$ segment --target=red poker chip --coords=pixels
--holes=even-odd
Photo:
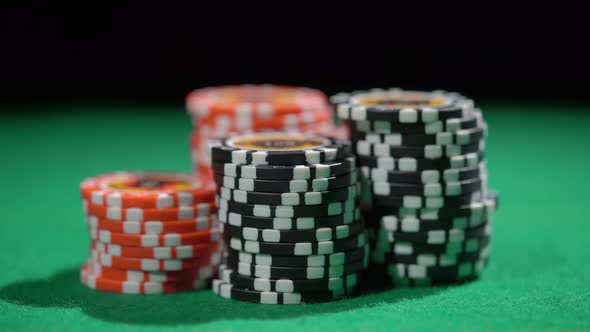
[[[218,230],[214,228],[212,229],[197,232],[187,233],[152,234],[127,234],[115,233],[105,230],[93,228],[89,228],[89,233],[92,240],[97,240],[103,243],[116,244],[134,247],[151,247],[174,246],[189,245],[194,244],[216,242],[219,238]]]
[[[81,193],[83,198],[95,205],[123,208],[133,208],[164,209],[191,205],[212,200],[215,192],[215,185],[211,179],[205,178],[196,178],[192,175],[183,173],[145,172],[117,172],[98,176],[84,180],[81,184]]]
[[[220,255],[218,252],[207,256],[187,259],[168,260],[136,258],[117,256],[113,256],[91,249],[91,260],[105,266],[126,270],[135,270],[152,272],[161,271],[178,271],[189,270],[208,265],[220,263]]]
[[[212,129],[217,132],[222,131],[238,131],[242,132],[248,130],[252,131],[269,130],[292,130],[307,126],[313,125],[319,123],[329,123],[332,119],[332,114],[327,110],[321,110],[323,111],[308,112],[297,114],[292,114],[281,116],[274,116],[270,118],[250,117],[243,117],[211,116],[198,119],[197,128],[203,129],[205,126]]]
[[[210,278],[203,278],[191,279],[173,282],[139,281],[124,281],[108,279],[94,274],[85,264],[81,269],[80,274],[81,282],[88,287],[94,289],[108,292],[128,294],[140,294],[144,295],[153,294],[166,294],[205,288],[208,286]]]
[[[245,116],[253,114],[270,117],[287,113],[299,113],[328,108],[327,96],[318,90],[302,87],[270,85],[235,85],[233,86],[223,86],[198,89],[190,93],[185,100],[189,113],[195,117],[219,116],[226,115]]]
[[[104,243],[97,240],[91,242],[91,248],[99,252],[107,254],[111,256],[120,256],[132,258],[165,259],[188,259],[209,256],[219,251],[220,245],[218,242],[202,243],[178,246],[160,247],[141,247],[125,246],[114,244]]]
[[[120,221],[176,221],[189,220],[210,215],[218,210],[214,201],[200,203],[190,206],[182,206],[174,208],[160,209],[126,208],[110,207],[95,205],[84,200],[83,205],[84,210],[88,216],[95,216],[101,219]]]
[[[98,218],[95,216],[87,216],[87,225],[92,228],[107,230],[114,233],[133,234],[156,234],[179,233],[187,233],[196,232],[209,229],[215,227],[217,224],[217,217],[214,213],[210,215],[196,218],[196,219],[184,221],[148,221],[144,222],[138,221],[114,221]]]
[[[143,282],[149,281],[160,282],[175,282],[187,280],[206,279],[213,277],[219,268],[217,264],[204,265],[194,268],[181,271],[161,272],[152,272],[133,270],[119,269],[102,265],[99,263],[90,259],[86,265],[92,274],[96,276],[111,280]]]

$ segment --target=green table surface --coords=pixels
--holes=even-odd
[[[502,102],[484,104],[484,115],[491,129],[486,146],[491,184],[501,194],[501,206],[495,217],[492,263],[479,280],[462,286],[413,289],[391,289],[333,303],[289,306],[256,305],[222,299],[208,290],[167,296],[142,296],[101,293],[84,287],[78,282],[79,266],[86,260],[89,242],[84,222],[78,187],[84,177],[117,170],[190,170],[189,145],[190,120],[178,105],[110,104],[85,102],[26,106],[0,106],[13,113],[4,115],[0,123],[0,168],[3,180],[0,192],[0,331],[229,331],[296,331],[451,331],[590,330],[590,175],[590,113],[584,105],[534,104]]]

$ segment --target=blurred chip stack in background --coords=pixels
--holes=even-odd
[[[372,227],[373,261],[384,268],[395,285],[426,285],[459,282],[475,278],[485,266],[489,257],[492,227],[491,215],[497,204],[497,193],[488,190],[485,150],[486,123],[472,101],[458,94],[441,91],[425,92],[406,91],[393,88],[337,94],[329,100],[336,106],[338,117],[348,123],[361,177],[366,223]]]
[[[333,124],[333,114],[327,102],[327,97],[320,91],[310,88],[268,85],[239,85],[235,86],[223,86],[198,89],[189,94],[186,99],[187,112],[191,115],[193,126],[193,132],[191,136],[191,150],[194,170],[201,173],[210,173],[211,163],[208,156],[207,140],[213,138],[223,138],[238,134],[266,131],[298,131],[304,133],[314,133],[346,138],[347,132],[345,126],[339,127],[337,131]]]

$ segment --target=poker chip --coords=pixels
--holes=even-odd
[[[483,141],[477,141],[473,143],[464,145],[442,145],[428,144],[421,147],[392,145],[385,143],[374,143],[359,140],[356,143],[354,151],[360,156],[387,157],[408,157],[430,159],[435,159],[445,157],[451,157],[473,153],[481,152],[485,149]]]
[[[384,215],[379,222],[383,230],[395,232],[395,231],[412,232],[421,232],[433,230],[464,229],[476,227],[489,222],[491,222],[482,217],[478,218],[471,218],[461,217],[443,220],[438,219],[433,221],[431,220],[422,220],[414,216],[408,216],[403,218],[399,218],[394,215]]]
[[[310,191],[314,192],[331,190],[348,187],[357,182],[358,176],[357,171],[338,176],[306,180],[257,180],[226,176],[215,174],[214,179],[220,186],[232,189],[247,191],[286,193],[292,192],[303,193]]]
[[[256,277],[272,279],[290,278],[300,280],[320,279],[338,277],[360,272],[366,268],[368,263],[367,261],[359,261],[351,263],[339,265],[333,265],[321,267],[278,267],[262,265],[254,265],[243,262],[233,261],[226,258],[223,261],[226,266],[241,275],[252,277]]]
[[[214,242],[208,243],[201,243],[197,244],[176,246],[156,247],[136,247],[105,243],[98,241],[92,241],[92,248],[99,252],[111,255],[112,256],[119,256],[135,258],[162,259],[185,259],[194,258],[212,255],[219,250],[219,243]]]
[[[427,170],[439,170],[443,171],[447,169],[454,169],[468,167],[474,167],[483,161],[484,153],[481,152],[477,153],[471,153],[463,155],[433,159],[429,159],[409,157],[371,157],[361,156],[357,157],[358,163],[360,166],[364,166],[390,171],[404,171],[415,172]]]
[[[157,271],[178,271],[194,269],[204,265],[207,265],[219,263],[219,255],[217,254],[203,257],[187,259],[168,260],[133,258],[118,256],[113,256],[91,249],[91,259],[101,265],[126,270]]]
[[[131,270],[119,269],[102,265],[99,263],[90,259],[88,263],[85,266],[93,276],[115,281],[126,281],[145,282],[150,281],[163,283],[165,282],[170,283],[187,280],[208,279],[213,277],[218,269],[218,263],[208,265],[204,265],[191,269],[181,271],[163,272],[151,272],[136,270]]]
[[[386,120],[377,121],[365,120],[354,121],[351,125],[350,131],[353,138],[356,137],[363,139],[364,134],[372,135],[379,134],[395,134],[399,133],[404,134],[414,134],[431,135],[443,132],[452,132],[462,130],[467,130],[476,128],[480,126],[486,126],[479,109],[474,109],[462,118],[454,118],[436,121],[428,123],[413,124],[394,122]]]
[[[247,191],[231,189],[224,187],[220,187],[220,197],[232,201],[251,204],[290,205],[294,206],[299,205],[317,205],[328,204],[343,201],[356,199],[360,194],[360,183],[356,183],[351,186],[327,191],[319,191],[287,193],[275,193]]]
[[[461,262],[456,265],[450,266],[427,266],[412,264],[393,264],[388,268],[390,275],[394,274],[398,277],[404,278],[405,277],[411,278],[442,277],[455,277],[459,278],[472,275],[481,271],[485,265],[485,257],[474,261]]]
[[[168,221],[164,222],[160,221],[149,221],[145,222],[133,221],[115,221],[100,219],[95,216],[91,216],[87,217],[87,223],[89,227],[99,229],[107,230],[115,233],[136,234],[155,234],[178,233],[187,233],[200,231],[209,229],[213,227],[217,224],[217,219],[215,215],[209,215],[186,221]]]
[[[299,113],[294,113],[279,115],[268,117],[266,115],[260,116],[259,115],[241,116],[238,120],[227,115],[218,115],[202,116],[198,118],[197,128],[201,128],[208,125],[213,131],[223,130],[231,132],[269,130],[288,130],[293,128],[327,122],[331,120],[331,114],[327,108],[315,111],[307,111]]]
[[[329,162],[324,164],[300,165],[293,166],[245,165],[216,162],[212,162],[212,169],[214,173],[229,177],[258,180],[305,180],[327,178],[338,177],[353,172],[356,168],[356,161],[354,157],[350,157],[340,161]]]
[[[390,254],[385,257],[386,262],[390,264],[417,265],[430,267],[431,266],[455,266],[467,262],[473,262],[489,257],[491,247],[489,245],[474,252],[453,254],[420,254],[414,255]]]
[[[412,184],[389,182],[375,182],[367,180],[367,183],[373,195],[380,196],[403,195],[419,195],[428,197],[457,196],[468,194],[482,190],[487,182],[487,177],[482,177],[463,181],[440,183],[416,184]]]
[[[254,254],[241,251],[237,251],[232,249],[227,249],[224,256],[233,261],[242,262],[255,265],[277,266],[286,267],[312,267],[337,265],[341,265],[362,260],[366,258],[370,253],[369,246],[365,245],[363,248],[323,255],[295,256],[286,256],[263,254]]]
[[[382,182],[414,183],[418,184],[422,184],[444,182],[454,182],[473,179],[483,176],[487,176],[486,166],[485,162],[483,162],[476,166],[453,169],[447,169],[443,171],[437,170],[426,170],[417,172],[405,171],[391,171],[364,166],[360,167],[360,172],[362,177],[371,181]]]
[[[238,86],[225,86],[204,88],[193,91],[186,98],[187,107],[190,113],[199,118],[211,115],[229,115],[241,120],[244,116],[258,115],[267,118],[288,113],[301,113],[326,108],[326,97],[322,92],[310,88],[269,85],[240,85]]]
[[[359,278],[358,274],[349,274],[345,276],[319,279],[310,279],[306,280],[281,278],[277,279],[244,276],[237,273],[221,264],[219,271],[220,280],[226,283],[234,285],[242,289],[250,289],[262,292],[290,293],[297,292],[306,292],[304,293],[319,291],[328,292],[332,292],[335,297],[341,294],[343,290],[353,288],[358,284]]]
[[[371,237],[371,259],[381,274],[386,274],[394,286],[413,286],[457,283],[476,278],[483,269],[488,259],[492,234],[492,216],[497,207],[498,199],[496,192],[488,188],[488,175],[485,158],[485,142],[489,130],[480,109],[476,108],[473,101],[459,94],[443,91],[421,92],[391,88],[337,94],[329,99],[340,117],[349,127],[352,146],[357,160],[362,204],[367,210],[364,217]]]
[[[367,242],[367,233],[362,233],[348,238],[329,241],[308,242],[286,243],[262,242],[245,240],[228,236],[224,234],[223,239],[229,248],[240,251],[252,253],[259,253],[275,255],[290,255],[297,256],[320,255],[330,254],[338,252],[353,250],[363,247]]]
[[[245,215],[264,217],[282,217],[286,218],[303,217],[328,216],[339,215],[349,211],[353,211],[359,203],[355,200],[350,200],[320,205],[300,206],[273,205],[251,204],[229,201],[223,198],[219,198],[219,205],[220,209]]]
[[[371,198],[371,202],[377,207],[394,207],[418,209],[425,208],[442,208],[450,206],[458,206],[467,205],[472,203],[481,202],[481,197],[486,194],[481,191],[476,191],[474,192],[465,193],[461,195],[445,196],[430,196],[416,195],[390,196],[375,195]]]
[[[473,101],[458,94],[442,91],[425,92],[409,91],[394,88],[392,89],[374,89],[365,92],[341,93],[329,99],[336,104],[338,116],[342,119],[357,121],[362,120],[384,120],[402,123],[429,123],[454,118],[461,118],[467,112],[473,109]]]
[[[303,242],[308,241],[315,242],[342,239],[361,233],[365,228],[363,222],[357,222],[346,225],[342,225],[330,228],[326,227],[307,230],[288,230],[262,229],[220,224],[220,231],[234,238],[239,238],[252,241],[273,242]]]
[[[320,136],[306,134],[286,132],[272,132],[268,133],[248,134],[235,136],[226,139],[209,141],[212,160],[228,162],[238,164],[265,165],[289,165],[318,164],[342,159],[349,156],[351,152],[351,146],[349,141],[338,140]]]
[[[90,288],[102,291],[126,294],[140,294],[144,295],[174,293],[204,288],[208,285],[208,278],[202,279],[198,278],[191,280],[185,280],[173,282],[139,281],[124,281],[108,279],[94,274],[84,265],[80,272],[80,279],[83,284]]]
[[[94,228],[90,228],[89,232],[91,240],[97,240],[104,243],[124,245],[125,246],[146,247],[177,246],[211,242],[217,241],[218,237],[218,231],[215,229],[211,229],[197,232],[187,233],[153,234],[122,234]]]
[[[175,173],[119,172],[99,176],[87,179],[82,182],[80,187],[83,199],[94,205],[122,208],[165,209],[184,206],[191,206],[197,203],[212,201],[215,193],[215,183],[207,178],[196,178],[189,174]]]
[[[88,287],[103,291],[130,294],[162,294],[193,290],[208,287],[221,258],[215,198],[216,185],[211,176],[166,172],[116,172],[85,179],[81,184],[84,212],[91,244],[88,262],[81,269],[81,282]]]
[[[291,230],[311,230],[323,227],[336,227],[342,225],[348,225],[360,220],[360,209],[357,208],[352,211],[346,211],[342,214],[331,216],[309,217],[285,218],[279,218],[259,217],[244,215],[222,209],[218,210],[219,222],[227,224],[242,227],[248,227],[260,229]]]
[[[469,253],[478,251],[490,245],[491,241],[491,237],[489,236],[471,238],[463,242],[455,242],[444,244],[427,244],[406,242],[392,243],[385,241],[377,241],[371,254],[372,262],[379,264],[384,264],[387,256],[390,260],[399,255],[408,255],[415,256],[423,254],[448,255],[457,255],[463,253]]]
[[[353,138],[357,141],[357,150],[359,144],[382,144],[390,146],[414,146],[437,145],[457,145],[461,146],[476,143],[484,138],[487,133],[487,127],[484,126],[471,129],[465,129],[449,132],[440,132],[435,134],[429,135],[393,133],[387,134],[359,133],[353,134]]]
[[[396,242],[410,242],[417,243],[438,244],[456,242],[462,242],[469,238],[487,236],[491,235],[491,228],[489,224],[486,224],[476,228],[466,229],[435,230],[412,232],[405,232],[393,231],[395,232],[388,231],[386,232],[388,240],[393,243]]]
[[[84,210],[87,215],[95,216],[101,219],[123,221],[162,221],[189,220],[204,216],[208,216],[216,211],[216,207],[214,202],[197,203],[191,206],[182,206],[174,208],[158,209],[127,208],[109,207],[95,205],[89,202],[84,200],[83,205]]]
[[[415,216],[425,220],[430,220],[445,219],[459,217],[467,217],[490,216],[496,209],[496,199],[495,192],[489,191],[484,202],[473,202],[469,204],[454,207],[436,208],[423,208],[419,209],[407,208],[392,208],[391,210],[397,213],[400,217]]]
[[[264,292],[240,288],[230,283],[225,283],[218,279],[214,279],[212,285],[213,291],[222,297],[235,300],[249,302],[264,304],[296,304],[322,302],[327,302],[340,299],[354,292],[354,288],[344,289],[336,294],[332,291],[313,291],[305,293],[290,293]]]

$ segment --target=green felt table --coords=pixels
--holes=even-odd
[[[279,306],[249,304],[220,298],[208,290],[168,296],[139,296],[102,293],[84,287],[78,282],[79,268],[87,256],[89,242],[84,223],[78,184],[85,177],[116,170],[190,170],[189,143],[190,122],[180,105],[107,104],[86,102],[28,106],[0,106],[9,111],[0,122],[0,168],[3,181],[0,192],[0,331],[198,331],[291,331],[300,330],[323,331],[447,331],[590,330],[590,207],[590,113],[585,105],[535,104],[500,102],[484,104],[484,114],[491,128],[487,146],[491,186],[501,194],[501,207],[495,216],[492,263],[479,280],[462,286],[413,289],[393,289],[326,304]]]

